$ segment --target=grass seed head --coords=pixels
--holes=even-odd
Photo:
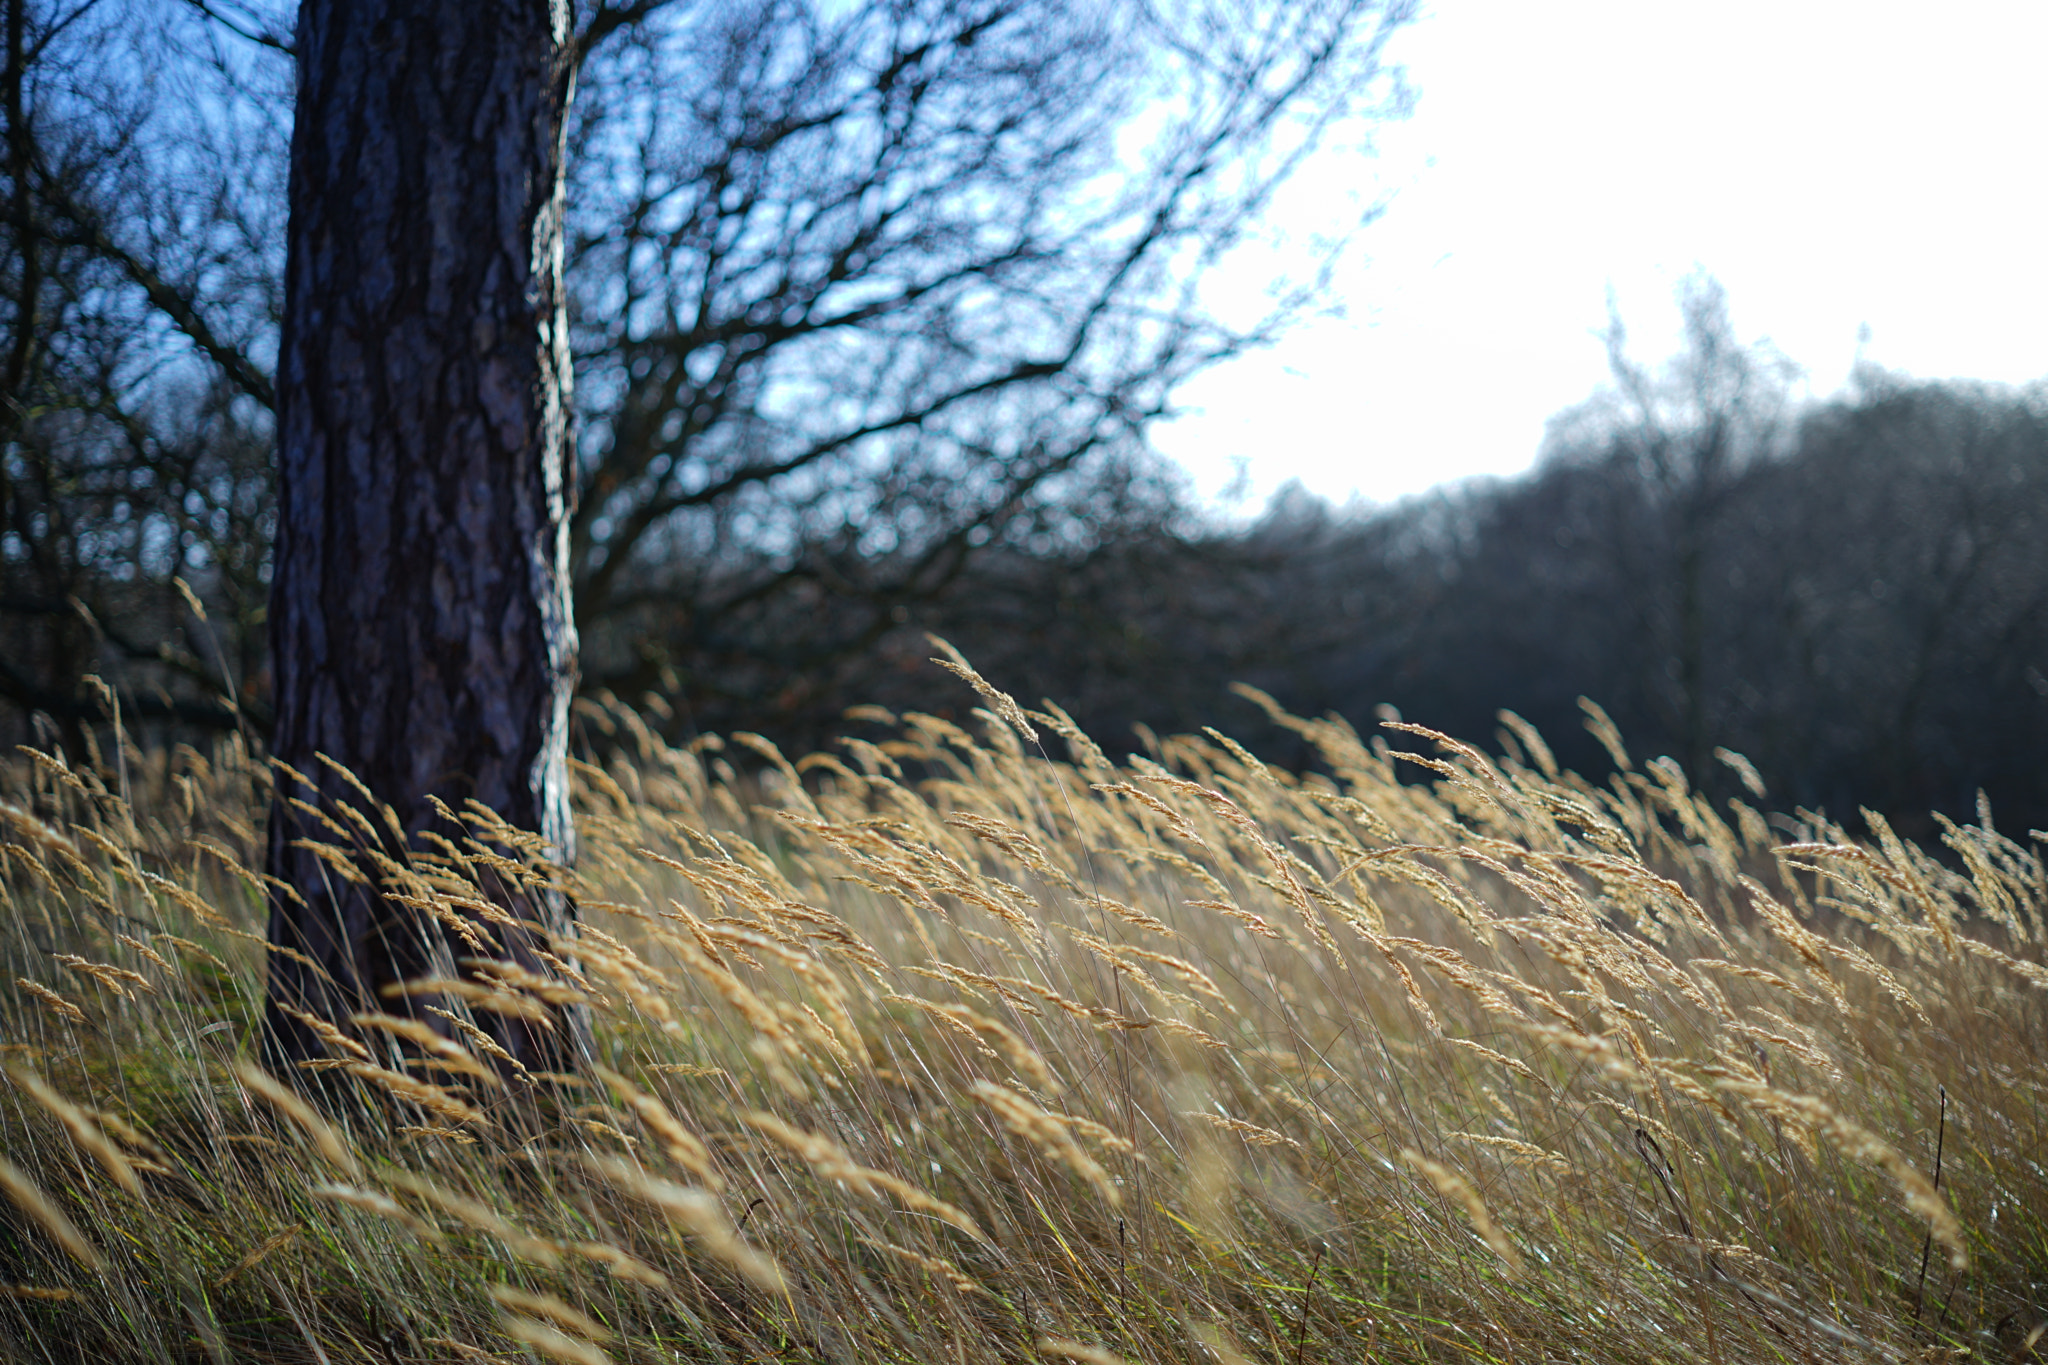
[[[631,1162],[619,1158],[592,1156],[584,1158],[585,1166],[603,1176],[624,1193],[660,1208],[673,1222],[696,1237],[705,1251],[763,1290],[773,1293],[787,1292],[784,1277],[774,1260],[740,1239],[718,1198],[706,1190],[648,1176]]]
[[[28,1175],[4,1157],[0,1155],[0,1184],[11,1201],[34,1221],[79,1263],[96,1272],[104,1272],[107,1264],[101,1253]]]
[[[6,1069],[9,1078],[63,1125],[78,1147],[90,1153],[122,1189],[131,1194],[141,1194],[141,1186],[133,1166],[126,1156],[105,1135],[87,1112],[58,1094],[40,1077],[25,1069],[10,1066]]]
[[[1047,1336],[1037,1339],[1036,1348],[1040,1354],[1054,1358],[1073,1361],[1081,1365],[1127,1365],[1125,1358],[1106,1349],[1067,1338]]]
[[[502,1285],[491,1285],[488,1290],[490,1297],[501,1306],[514,1312],[546,1319],[558,1327],[592,1342],[603,1343],[611,1341],[613,1334],[599,1323],[554,1294],[536,1293]]]
[[[330,1164],[353,1178],[360,1173],[355,1155],[339,1134],[296,1093],[278,1082],[254,1064],[245,1060],[234,1063],[233,1073],[246,1089],[283,1114],[307,1134],[322,1157]]]
[[[565,1333],[547,1322],[508,1313],[501,1320],[501,1330],[510,1338],[534,1349],[550,1359],[564,1362],[568,1365],[613,1365],[613,1358],[597,1345]]]
[[[1497,1224],[1477,1190],[1463,1175],[1446,1165],[1426,1158],[1413,1148],[1403,1148],[1400,1154],[1401,1159],[1422,1174],[1440,1195],[1459,1205],[1479,1236],[1506,1264],[1511,1275],[1519,1276],[1525,1267],[1521,1255]]]

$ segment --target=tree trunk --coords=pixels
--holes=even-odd
[[[335,814],[336,801],[361,809],[389,854],[413,858],[474,833],[442,819],[432,803],[478,801],[567,861],[573,850],[566,787],[566,727],[577,662],[566,555],[569,363],[562,284],[563,120],[571,90],[566,4],[548,0],[304,0],[297,33],[298,91],[291,159],[286,307],[277,380],[281,496],[270,625],[277,708],[273,753],[301,777],[280,773],[269,833],[270,933],[272,952],[267,1037],[274,1059],[290,1062],[324,1054],[294,1009],[332,1020],[362,1008],[404,1012],[408,1002],[378,995],[391,982],[447,971],[475,951],[432,918],[384,896],[369,835],[343,814],[346,840],[287,797]],[[496,879],[493,897],[531,928],[482,925],[495,956],[539,970],[547,933],[565,933],[574,912],[559,896]],[[578,1049],[576,1020],[546,1026],[491,1013],[477,1020],[527,1066],[558,1067]],[[354,877],[323,862],[305,843],[356,844]],[[359,778],[406,834],[402,850],[387,822],[325,759]]]

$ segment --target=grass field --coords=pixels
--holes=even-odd
[[[2034,845],[1993,832],[1990,812],[1924,851],[1869,825],[1701,798],[1667,760],[1627,767],[1605,787],[1556,770],[1539,738],[1511,718],[1495,755],[1426,732],[1290,720],[1321,751],[1326,777],[1274,772],[1218,734],[1170,739],[1117,764],[1057,714],[1025,713],[989,688],[969,730],[930,716],[858,716],[866,741],[792,763],[747,736],[670,749],[623,708],[584,707],[618,758],[579,769],[580,851],[574,870],[525,867],[574,891],[585,923],[558,979],[455,987],[443,1037],[388,1014],[334,1032],[332,1069],[360,1078],[360,1103],[316,1111],[255,1064],[265,965],[260,829],[272,778],[242,747],[112,755],[96,766],[22,754],[4,772],[0,1011],[0,1357],[26,1361],[804,1361],[843,1362],[1885,1361],[2048,1356],[2048,1157],[2043,865]],[[509,867],[485,817],[440,852],[376,859],[378,812],[329,811],[338,859],[459,920],[479,866]],[[537,1008],[534,996],[588,1004],[600,1055],[582,1077],[508,1078],[476,1042],[470,1011]]]

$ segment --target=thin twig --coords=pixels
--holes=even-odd
[[[1319,1244],[1304,1291],[1304,1300],[1297,1332],[1296,1365],[1302,1365],[1304,1357],[1310,1307],[1315,1282],[1319,1272],[1320,1262],[1326,1249],[1326,1244]]]
[[[1936,1159],[1933,1186],[1938,1192],[1942,1173],[1943,1148],[1945,1139],[1945,1121],[1947,1100],[1945,1086],[1938,1086],[1940,1097],[1940,1117],[1938,1126]],[[1922,1299],[1931,1246],[1932,1231],[1931,1227],[1923,1243],[1923,1251],[1915,1297],[1914,1313],[1913,1317],[1916,1324],[1919,1320],[1922,1306]]]

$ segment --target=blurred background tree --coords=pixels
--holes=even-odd
[[[261,671],[268,548],[273,522],[268,370],[281,300],[283,151],[289,112],[288,72],[235,61],[177,16],[111,3],[5,0],[6,64],[0,83],[6,126],[4,227],[0,227],[0,349],[6,369],[0,443],[0,700],[59,725],[75,744],[106,706],[79,678],[98,671],[117,678],[128,714],[217,727],[267,715],[250,683]]]
[[[1143,439],[1186,377],[1263,341],[1319,303],[1318,275],[1288,282],[1263,314],[1229,323],[1201,303],[1208,269],[1265,228],[1263,214],[1286,179],[1324,142],[1401,111],[1404,94],[1380,56],[1413,6],[1376,0],[1090,5],[1054,0],[945,0],[839,7],[774,1],[666,12],[599,54],[586,74],[574,159],[580,380],[588,420],[575,546],[588,682],[637,698],[652,690],[703,724],[786,725],[851,684],[864,655],[915,612],[955,592],[977,552],[1078,549],[1158,528],[1177,510]]]

